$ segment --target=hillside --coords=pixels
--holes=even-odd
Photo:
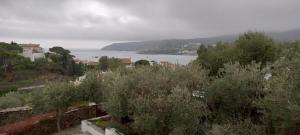
[[[124,51],[135,51],[139,53],[150,54],[195,54],[197,49],[201,44],[204,45],[209,45],[214,44],[220,41],[225,42],[232,42],[239,36],[237,35],[223,35],[225,36],[221,36],[206,38],[182,39],[176,39],[158,40],[148,41],[136,42],[132,42],[114,43],[103,48],[101,49],[103,50]],[[300,39],[300,29],[288,31],[280,32],[270,32],[266,34],[274,39],[274,40],[279,41],[291,41],[295,40]]]

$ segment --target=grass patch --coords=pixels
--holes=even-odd
[[[20,81],[11,82],[5,81],[0,81],[0,93],[2,93],[2,91],[9,91],[13,89],[17,90],[19,87],[24,87],[33,85],[35,82],[34,80],[22,80]]]
[[[103,129],[107,128],[110,124],[110,121],[104,120],[98,120],[94,122],[97,126],[103,128]]]

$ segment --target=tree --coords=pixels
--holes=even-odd
[[[250,64],[253,62],[252,61],[263,64],[264,65],[268,62],[274,62],[278,57],[279,52],[278,51],[274,44],[273,40],[265,35],[264,33],[254,32],[247,32],[240,36],[236,41],[237,47],[240,52],[239,62],[244,65]]]
[[[264,78],[265,74],[260,68],[260,65],[258,64],[249,65],[244,67],[237,63],[235,64],[225,64],[224,69],[219,72],[219,76],[212,81],[209,88],[207,95],[207,100],[208,104],[212,111],[216,122],[226,122],[227,120],[231,121],[236,120],[250,118],[258,122],[259,111],[257,106],[253,102],[263,97],[264,93],[263,89],[265,80]]]
[[[293,58],[287,57],[282,58],[274,63],[270,72],[271,72],[272,76],[268,82],[267,82],[265,91],[267,93],[265,97],[258,102],[260,106],[264,109],[264,114],[266,118],[266,124],[271,130],[270,132],[274,134],[296,134],[300,131],[294,130],[293,131],[293,127],[297,129],[298,125],[300,121],[300,93],[299,89],[300,79],[299,72],[300,74],[300,59],[299,55],[295,55]]]
[[[147,60],[139,60],[134,63],[134,64],[136,67],[139,66],[150,66],[150,62]]]
[[[101,71],[106,71],[110,70],[113,71],[121,67],[124,67],[124,65],[122,64],[120,59],[118,58],[113,58],[115,57],[110,58],[106,56],[101,56],[99,60],[99,66]]]
[[[107,84],[107,93],[109,97],[105,103],[105,110],[116,119],[123,123],[130,126],[136,133],[143,134],[157,134],[161,135],[168,134],[191,134],[204,131],[203,120],[207,112],[206,105],[202,99],[192,95],[193,91],[198,91],[203,90],[207,83],[207,74],[205,70],[195,69],[196,70],[191,70],[183,68],[177,68],[174,70],[157,65],[155,66],[140,68],[126,69],[112,73],[104,79],[104,83]]]
[[[49,51],[53,53],[49,53],[45,55],[52,60],[56,65],[53,67],[56,67],[51,69],[63,69],[64,74],[71,75],[82,75],[84,71],[83,67],[82,69],[82,64],[78,63],[79,64],[75,63],[75,62],[73,58],[74,56],[70,54],[70,51],[61,47],[57,47],[57,46],[49,49]],[[58,66],[61,66],[61,68],[58,68]]]
[[[193,63],[197,65],[199,64],[210,71],[210,75],[213,76],[217,75],[220,68],[223,68],[225,63],[234,62],[237,60],[238,56],[238,52],[235,45],[224,43],[219,42],[216,46],[203,46],[205,45],[200,46],[200,47],[197,52],[198,53],[198,57],[195,62]]]
[[[102,71],[108,71],[109,66],[108,63],[109,65],[108,61],[108,57],[106,56],[101,56],[99,60],[99,64],[101,72]]]
[[[81,76],[84,75],[85,69],[84,63],[83,65],[80,61],[78,64],[73,61],[74,74],[77,75]]]
[[[24,50],[22,48],[15,43],[12,42],[11,44],[6,43],[2,42],[0,42],[0,73],[2,72],[6,73],[8,70],[13,68],[12,62],[13,63],[17,58],[20,59],[22,59],[20,58],[22,57],[17,54],[20,53]]]
[[[121,71],[121,69],[119,69],[113,73],[109,73],[104,76],[104,84],[106,84],[106,88],[105,97],[108,97],[105,103],[105,110],[111,115],[117,119],[122,120],[123,118],[127,118],[130,116],[129,112],[129,108],[130,102],[129,104],[130,99],[128,98],[132,95],[130,95],[130,88],[133,84],[131,82],[135,80],[130,79],[130,75],[122,74],[122,72],[128,72],[126,71]],[[128,69],[123,69],[126,70]]]
[[[10,43],[0,42],[0,49],[10,51],[17,53],[21,53],[23,50],[18,44],[13,42],[9,44]]]
[[[99,103],[104,101],[104,89],[103,78],[100,72],[94,71],[90,71],[86,73],[86,77],[80,84],[77,90],[78,90],[77,94],[79,99],[82,101],[94,102]]]
[[[70,51],[65,49],[62,47],[54,46],[56,47],[49,48],[49,51],[54,52],[58,54],[64,55],[65,54],[70,54]]]
[[[75,88],[72,84],[63,82],[60,82],[56,83],[49,83],[47,87],[40,91],[37,91],[32,94],[32,98],[30,102],[34,110],[39,111],[55,111],[56,113],[57,125],[57,129],[59,133],[61,130],[61,119],[63,116],[65,110],[70,106],[78,101],[78,99],[76,99],[75,92]]]

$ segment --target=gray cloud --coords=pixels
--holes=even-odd
[[[31,39],[43,39],[82,40],[117,41],[133,41],[172,38],[187,38],[202,37],[238,33],[249,30],[270,31],[279,31],[300,28],[300,19],[299,15],[300,11],[300,0],[202,0],[0,0],[0,37],[6,37]]]

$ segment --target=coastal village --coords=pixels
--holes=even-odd
[[[20,47],[22,47],[23,51],[20,55],[24,56],[24,57],[28,58],[32,61],[36,61],[34,60],[41,58],[45,58],[45,50],[39,45],[41,44],[35,44],[29,43],[31,44],[19,44]],[[121,64],[124,64],[127,68],[134,66],[134,61],[131,60],[131,58],[117,58],[120,60]],[[94,66],[99,65],[99,62],[95,61],[83,60],[81,60],[77,58],[75,58],[75,62],[77,63],[81,63],[87,65]],[[159,61],[160,64],[164,66],[168,66],[174,68],[175,66],[176,65],[167,61]],[[52,53],[53,55],[53,52],[49,52],[47,53]]]

